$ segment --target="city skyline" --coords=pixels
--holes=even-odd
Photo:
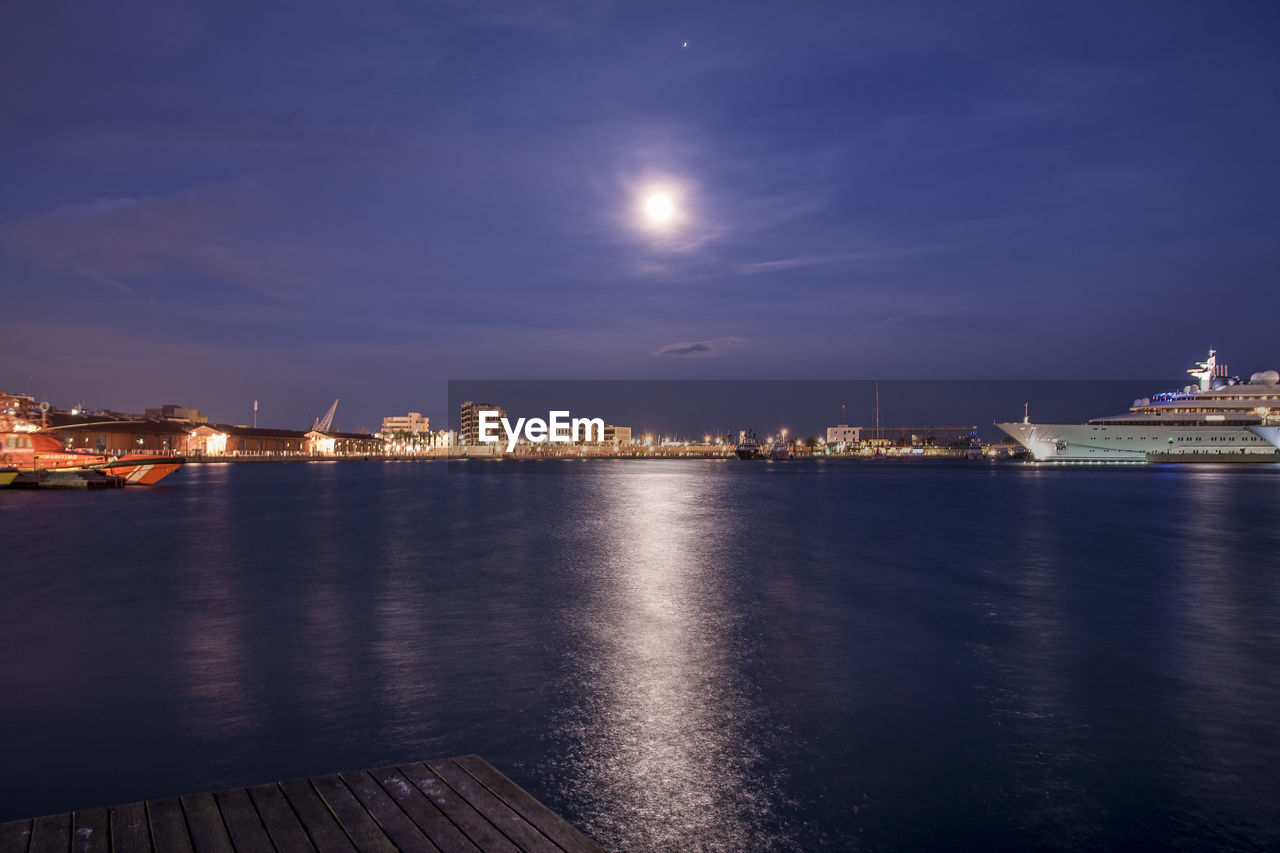
[[[176,401],[246,421],[256,398],[273,424],[308,423],[339,396],[343,422],[376,428],[382,415],[419,409],[437,421],[450,379],[1093,378],[1173,376],[1211,345],[1242,373],[1278,367],[1270,330],[1280,253],[1273,244],[1279,61],[1271,47],[1275,14],[1263,5],[1078,4],[1055,10],[1001,4],[809,7],[583,3],[363,4],[358,11],[243,4],[201,10],[138,2],[105,9],[22,2],[0,12],[0,66],[7,80],[0,148],[11,168],[0,210],[0,293],[9,319],[0,352],[0,387],[52,400],[134,410]]]

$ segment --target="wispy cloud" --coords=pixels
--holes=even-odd
[[[735,264],[733,270],[741,274],[748,275],[767,273],[807,267],[827,265],[873,258],[877,254],[869,252],[859,252],[840,255],[799,256],[768,261]]]
[[[734,264],[732,268],[735,272],[745,275],[763,274],[786,270],[875,260],[898,259],[927,255],[959,248],[962,243],[940,244],[903,248],[876,249],[844,253],[803,255],[766,261]]]
[[[739,345],[746,342],[741,339],[730,336],[711,340],[672,344],[664,346],[653,352],[653,356],[672,356],[676,357],[712,355],[725,348]]]

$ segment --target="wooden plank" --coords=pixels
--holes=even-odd
[[[27,853],[29,845],[33,821],[28,819],[0,823],[0,850],[4,853]]]
[[[477,755],[469,755],[451,759],[455,764],[466,771],[562,848],[570,853],[603,853],[603,849],[576,828],[493,767]]]
[[[0,853],[111,853],[266,853],[313,850],[329,853],[416,851],[427,853],[519,853],[523,851],[558,853],[602,853],[598,846],[476,755],[421,763],[96,809],[0,824]]]
[[[279,788],[276,784],[265,784],[249,787],[248,791],[277,850],[296,851],[307,851],[315,849],[303,827]]]
[[[342,780],[397,847],[403,851],[423,851],[427,853],[437,853],[438,849],[414,824],[366,771],[339,774]]]
[[[150,822],[153,844],[158,851],[178,853],[192,853],[190,836],[180,801],[176,797],[147,802],[147,809]]]
[[[395,846],[337,774],[310,780],[311,784],[358,850],[382,853],[395,853]]]
[[[280,782],[280,788],[316,847],[322,853],[353,853],[356,849],[326,804],[316,792],[307,779]]]
[[[34,818],[28,851],[31,853],[65,853],[70,849],[71,833],[71,814],[62,814]]]
[[[559,849],[556,845],[473,777],[451,760],[428,762],[428,767],[445,781],[489,821],[522,850],[552,853],[558,853]]]
[[[274,853],[274,849],[264,826],[246,790],[242,788],[214,793],[214,797],[222,816],[226,828],[234,849],[243,853]]]
[[[425,834],[430,841],[442,850],[461,853],[479,853],[479,849],[449,820],[424,793],[405,778],[399,771],[392,767],[369,771],[374,778],[388,794]]]
[[[98,808],[73,813],[72,844],[72,853],[109,853],[110,847],[109,813],[107,808]]]
[[[424,762],[399,767],[403,776],[425,794],[470,840],[487,853],[518,853],[519,849],[469,803],[443,781]]]
[[[149,823],[147,818],[145,804],[140,802],[110,807],[110,826],[113,850],[117,853],[149,853],[152,849]]]
[[[215,799],[212,793],[204,793],[197,795],[184,796],[180,799],[191,835],[192,845],[197,853],[234,853],[234,848]]]

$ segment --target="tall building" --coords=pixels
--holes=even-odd
[[[467,401],[460,405],[459,440],[462,445],[471,446],[477,446],[481,444],[479,440],[479,414],[483,411],[494,412],[497,419],[506,418],[508,413],[503,409],[491,403],[478,403]],[[497,434],[500,439],[505,440],[499,427]]]
[[[420,412],[410,412],[405,416],[395,416],[383,417],[381,432],[384,436],[401,433],[405,433],[413,435],[426,434],[430,432],[429,418],[425,417]]]

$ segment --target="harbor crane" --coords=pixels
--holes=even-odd
[[[317,418],[313,427],[313,431],[324,433],[328,433],[332,427],[333,419],[340,399],[335,399],[325,414],[322,418]]]

